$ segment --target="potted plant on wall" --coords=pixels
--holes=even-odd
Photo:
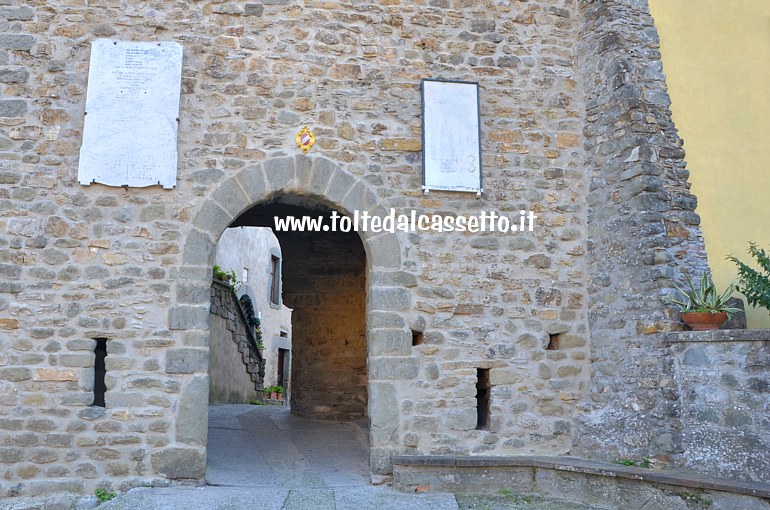
[[[278,385],[279,386],[270,386],[266,387],[262,390],[264,395],[264,399],[280,400],[284,399],[283,398],[283,394],[284,390],[282,386]]]
[[[742,311],[738,308],[730,307],[726,304],[736,288],[732,283],[721,295],[710,277],[705,272],[699,280],[699,285],[696,287],[691,277],[686,274],[687,288],[676,287],[684,299],[669,299],[672,303],[678,305],[681,309],[680,318],[694,331],[706,330],[717,330],[732,314]]]
[[[225,271],[219,265],[213,265],[213,275],[214,279],[230,285],[233,292],[237,292],[237,291],[243,283],[239,281],[238,282],[236,274],[234,270]]]

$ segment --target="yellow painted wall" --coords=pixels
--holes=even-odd
[[[770,246],[770,85],[770,0],[648,0],[660,36],[662,60],[671,98],[674,121],[685,143],[687,167],[691,174],[692,191],[698,198],[698,207],[710,265],[715,281],[721,290],[738,276],[735,265],[724,258],[731,253],[749,263],[748,241],[753,241],[767,250]],[[766,309],[749,309],[747,313],[750,328],[770,327],[770,317]]]

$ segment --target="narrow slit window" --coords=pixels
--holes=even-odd
[[[477,371],[477,381],[476,386],[477,392],[476,396],[477,402],[477,430],[488,429],[490,420],[490,386],[489,369],[478,368]]]
[[[106,369],[105,361],[107,356],[107,338],[96,338],[96,346],[94,351],[95,355],[94,380],[93,388],[94,396],[93,406],[105,407],[105,401],[106,385],[105,381]]]
[[[419,331],[416,331],[412,330],[412,346],[417,346],[423,344],[423,332]]]
[[[546,350],[558,350],[559,348],[559,343],[560,335],[558,334],[550,334],[549,337],[549,341]]]

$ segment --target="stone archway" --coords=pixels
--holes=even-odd
[[[224,181],[208,195],[192,220],[192,227],[188,234],[176,286],[178,305],[169,311],[169,328],[180,332],[184,344],[198,347],[192,355],[205,358],[198,365],[198,372],[207,370],[209,313],[207,300],[211,269],[217,241],[226,228],[247,209],[266,200],[276,192],[298,195],[309,195],[343,213],[366,209],[370,214],[384,216],[387,212],[376,196],[363,182],[328,159],[298,156],[271,159],[242,170]],[[410,309],[410,293],[402,283],[411,279],[401,271],[401,250],[397,235],[390,233],[371,234],[359,232],[366,255],[367,300],[366,307],[369,436],[370,444],[370,469],[373,476],[390,473],[390,457],[398,448],[397,440],[399,423],[396,381],[417,377],[417,359],[411,356],[411,333],[401,315]],[[206,423],[207,398],[201,398],[202,388],[208,386],[208,376],[194,374],[190,383],[198,391],[183,391],[180,395],[175,417],[178,438],[180,429],[188,436],[186,443],[206,449]]]

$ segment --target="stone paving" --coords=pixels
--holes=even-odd
[[[367,455],[365,423],[346,423],[296,418],[290,415],[288,407],[268,406],[229,405],[209,407],[209,443],[206,487],[136,488],[98,507],[105,510],[153,509],[174,510],[262,510],[388,509],[409,510],[509,509],[552,510],[568,509],[591,510],[585,506],[516,495],[503,491],[497,494],[479,495],[456,495],[449,493],[405,494],[385,485],[375,486],[370,484]]]
[[[209,485],[228,487],[293,487],[314,488],[337,487],[360,487],[369,485],[368,458],[362,424],[358,424],[297,418],[290,415],[288,406],[267,406],[227,405],[210,407],[207,473],[206,479]]]
[[[405,494],[386,486],[371,486],[370,481],[364,424],[359,424],[297,418],[290,415],[288,407],[274,406],[226,405],[210,407],[207,476],[207,486],[199,488],[176,487],[157,489],[135,489],[100,507],[107,510],[151,508],[195,510],[256,509],[359,509],[363,505],[373,508],[426,509],[458,509],[453,494]]]

